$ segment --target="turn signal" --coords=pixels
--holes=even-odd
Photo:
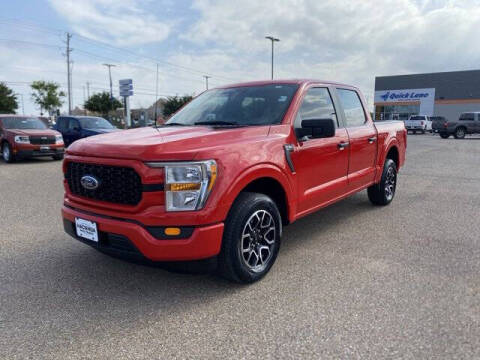
[[[167,185],[167,190],[170,191],[192,191],[199,190],[201,185],[200,183],[173,183]]]
[[[180,228],[172,227],[166,227],[164,231],[165,235],[170,236],[176,236],[180,235],[181,231]]]

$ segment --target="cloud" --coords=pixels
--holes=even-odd
[[[276,73],[282,77],[318,77],[330,80],[338,80],[356,84],[368,92],[373,90],[374,77],[380,75],[443,71],[477,68],[480,61],[480,48],[471,45],[476,43],[480,27],[480,2],[476,0],[467,2],[455,1],[386,0],[380,2],[373,0],[279,0],[269,4],[255,0],[245,0],[236,2],[217,0],[196,0],[191,7],[201,15],[182,38],[198,46],[206,46],[213,43],[216,47],[240,58],[246,57],[257,65],[261,62],[268,67],[269,43],[264,38],[267,34],[281,38],[281,42],[276,44]],[[218,69],[226,65],[217,63]]]
[[[152,15],[140,7],[141,3],[133,0],[50,0],[51,6],[70,23],[74,31],[83,36],[97,40],[112,42],[117,45],[137,45],[162,41],[166,39],[170,32],[170,26],[158,20]]]

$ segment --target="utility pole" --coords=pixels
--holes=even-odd
[[[90,97],[89,86],[90,84],[87,80],[86,84],[87,90],[87,101]]]
[[[203,77],[205,78],[206,84],[206,90],[210,89],[209,88],[208,81],[208,79],[212,77],[210,76],[204,75]]]
[[[155,117],[154,122],[156,127],[157,121],[157,112],[158,94],[158,82],[159,70],[159,66],[157,62],[156,67],[156,84],[155,101]]]
[[[279,42],[280,40],[280,39],[270,36],[266,36],[265,38],[269,40],[271,40],[271,77],[272,81],[274,77],[274,42]]]
[[[72,50],[71,48],[70,50],[70,40],[72,36],[69,32],[65,35],[67,36],[66,41],[66,48],[67,68],[67,82],[68,90],[67,88],[68,98],[68,113],[70,116],[72,107],[71,90],[71,70],[70,66],[71,66],[70,58],[70,54]]]
[[[103,65],[107,67],[108,67],[109,74],[110,88],[110,95],[111,107],[113,110],[113,97],[112,80],[111,71],[111,67],[115,67],[117,65],[105,63]]]
[[[85,97],[85,86],[82,86],[83,92],[83,102],[84,106],[83,104],[84,110],[84,114],[87,115],[85,107],[86,98]]]
[[[25,115],[24,106],[24,99],[23,94],[17,93],[14,95],[21,96],[22,106],[22,114]]]

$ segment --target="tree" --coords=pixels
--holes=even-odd
[[[115,98],[110,99],[110,94],[107,92],[101,92],[103,93],[98,93],[91,96],[84,104],[84,108],[90,111],[99,113],[103,115],[104,117],[107,116],[109,111],[122,107],[122,103]]]
[[[191,101],[194,97],[189,95],[185,95],[180,97],[178,96],[168,97],[165,103],[164,102],[163,116],[168,117],[174,113],[183,106],[187,103]]]
[[[32,99],[40,108],[41,114],[45,110],[50,114],[55,110],[59,108],[63,103],[62,98],[65,97],[65,93],[63,91],[59,91],[60,85],[54,82],[38,81],[34,81],[31,85],[32,90],[34,91],[32,94]]]
[[[13,92],[6,84],[0,82],[0,113],[15,113],[15,111],[18,107],[18,105],[15,94]]]

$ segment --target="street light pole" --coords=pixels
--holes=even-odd
[[[204,75],[203,77],[205,78],[206,84],[206,89],[207,91],[209,87],[208,80],[210,77],[211,79],[211,76]]]
[[[265,38],[271,41],[271,78],[273,81],[274,75],[274,42],[278,42],[281,40],[272,36],[266,36]]]

